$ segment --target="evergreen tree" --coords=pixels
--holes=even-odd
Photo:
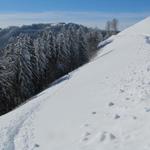
[[[81,25],[71,23],[67,24],[62,23],[55,26],[49,25],[50,24],[45,25],[39,24],[41,25],[24,26],[20,28],[17,27],[5,29],[3,32],[0,32],[0,47],[4,47],[0,51],[0,93],[1,97],[0,102],[0,114],[5,113],[14,108],[32,96],[38,93],[42,90],[49,86],[50,83],[69,72],[86,63],[97,51],[97,44],[103,39],[106,34],[103,30],[103,34],[100,30],[96,29],[87,28]],[[7,37],[7,40],[2,38],[3,37]],[[10,35],[10,37],[7,36]]]
[[[84,37],[83,31],[81,27],[78,32],[78,37],[79,45],[78,43],[79,57],[79,63],[80,61],[79,65],[83,65],[83,64],[88,62],[89,60],[89,54],[87,46],[88,45],[86,39]]]
[[[30,44],[28,40],[28,36],[26,35],[21,34],[18,38],[16,45],[15,43],[15,48],[16,62],[16,79],[17,89],[18,97],[22,98],[20,99],[25,99],[30,96],[31,96],[33,91],[34,91],[32,82],[32,78],[31,61],[30,54],[29,52],[30,48]],[[18,103],[20,103],[19,101]]]

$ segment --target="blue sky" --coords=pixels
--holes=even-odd
[[[12,25],[17,25],[37,23],[58,22],[74,22],[83,24],[88,26],[104,28],[105,24],[106,21],[111,19],[115,17],[119,19],[120,21],[120,29],[123,29],[129,26],[150,15],[150,0],[0,0],[0,26],[2,27],[6,27]]]

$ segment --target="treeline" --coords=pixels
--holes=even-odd
[[[107,33],[101,30],[88,28],[81,25],[71,23],[67,24],[61,23],[56,25],[50,24],[43,25],[43,24],[29,26],[17,27],[13,27],[6,29],[0,31],[0,48],[0,114],[3,114],[11,110],[29,98],[38,93],[42,90],[48,87],[49,84],[55,80],[89,61],[92,56],[97,52],[97,46],[99,42],[105,39]]]

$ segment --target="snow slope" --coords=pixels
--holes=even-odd
[[[148,18],[143,21],[118,34],[117,36],[108,39],[111,43],[104,47],[99,53],[97,57],[88,64],[69,74],[59,80],[60,84],[55,84],[50,88],[44,91],[25,104],[13,111],[5,115],[0,117],[0,150],[134,150],[150,150],[150,67],[150,18]]]

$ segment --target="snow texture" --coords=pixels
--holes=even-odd
[[[95,59],[86,65],[71,73],[67,76],[54,83],[50,88],[44,91],[25,104],[13,111],[5,115],[0,117],[0,150],[134,150],[150,150],[150,131],[149,133],[150,125],[150,43],[150,27],[150,18],[147,19],[120,33],[113,38],[112,42],[103,48]]]

